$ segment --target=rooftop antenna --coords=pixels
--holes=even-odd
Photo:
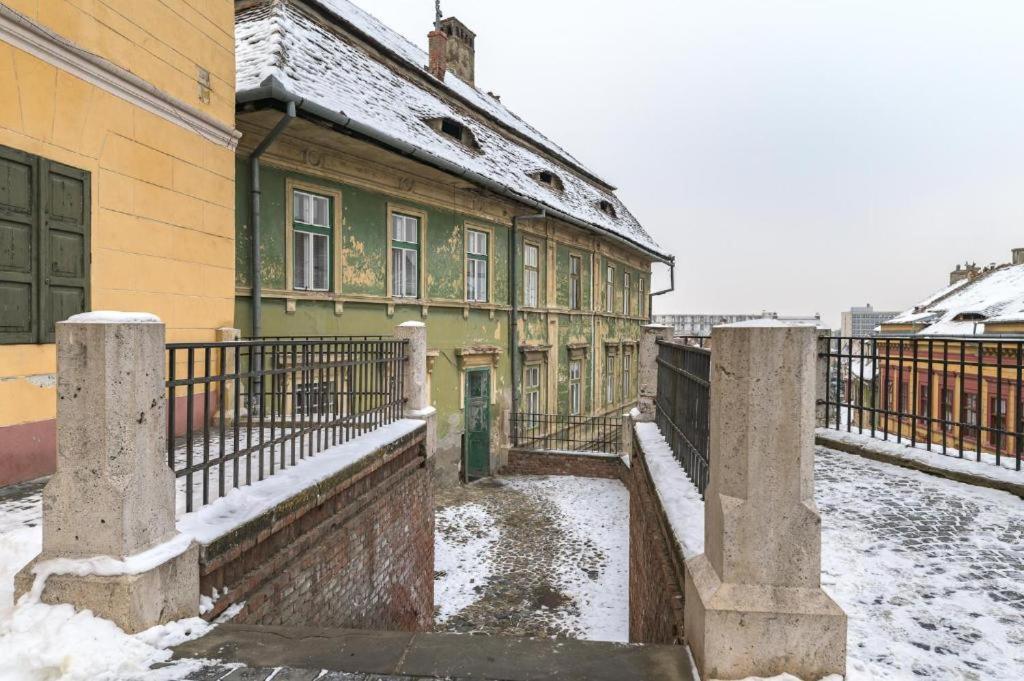
[[[440,24],[442,19],[442,15],[440,3],[440,0],[435,0],[435,29],[440,30]]]

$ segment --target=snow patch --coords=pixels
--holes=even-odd
[[[435,537],[435,591],[436,621],[441,624],[478,600],[484,587],[491,576],[494,562],[494,550],[500,538],[500,532],[493,517],[483,506],[473,503],[457,506],[447,507],[437,511]]]
[[[688,559],[704,552],[704,504],[696,488],[677,459],[655,423],[640,423],[635,425],[637,437],[644,454],[657,493],[674,534],[679,543],[684,555]]]
[[[138,312],[101,311],[94,311],[73,315],[66,322],[73,323],[93,323],[97,324],[106,323],[117,323],[121,324],[134,323],[162,323],[161,319],[152,313]]]
[[[425,423],[421,420],[403,419],[365,434],[348,442],[326,450],[253,485],[235,488],[223,497],[193,512],[182,515],[177,522],[178,530],[203,544],[207,544],[292,497],[300,491],[315,485],[372,454],[384,446],[415,431]]]

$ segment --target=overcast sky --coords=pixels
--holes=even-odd
[[[504,103],[619,188],[619,196],[658,241],[677,256],[676,291],[658,300],[655,312],[751,313],[766,309],[788,314],[819,313],[837,327],[840,310],[870,302],[878,309],[903,309],[946,283],[948,272],[958,261],[1006,262],[1012,246],[1024,246],[1024,6],[1021,0],[636,0],[623,3],[572,0],[441,0],[444,16],[455,15],[477,33],[477,85],[501,94]],[[354,0],[424,48],[433,15],[433,0]]]

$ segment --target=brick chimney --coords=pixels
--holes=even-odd
[[[439,21],[438,28],[445,33],[448,39],[446,49],[447,66],[452,73],[470,85],[475,85],[475,34],[454,16]]]
[[[449,41],[447,34],[441,30],[435,29],[428,34],[428,48],[429,58],[428,71],[436,78],[443,81],[444,79],[448,61],[446,45]]]

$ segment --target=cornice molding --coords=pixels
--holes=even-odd
[[[103,58],[81,48],[65,38],[41,26],[0,3],[0,40],[26,52],[57,68],[69,73],[161,118],[200,135],[210,141],[234,151],[241,135],[233,126],[222,123],[209,115],[163,92],[139,77]]]

